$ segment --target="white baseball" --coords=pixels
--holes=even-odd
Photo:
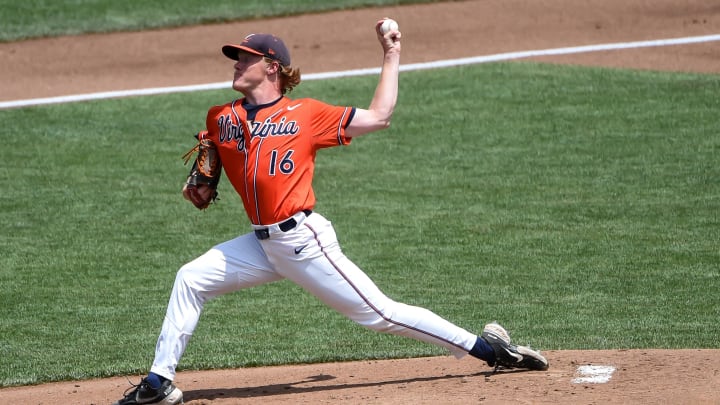
[[[384,35],[391,31],[398,31],[399,29],[398,23],[394,20],[389,18],[384,20],[381,26],[381,33]]]

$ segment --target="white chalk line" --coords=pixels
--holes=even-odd
[[[577,373],[578,376],[571,381],[576,384],[595,384],[608,383],[616,369],[614,366],[585,365],[586,366],[578,366]]]
[[[468,65],[535,57],[560,55],[639,48],[692,44],[716,41],[720,41],[720,34],[679,38],[580,46],[549,49],[512,52],[465,58],[401,65],[400,71],[411,71]],[[165,87],[103,92],[84,94],[31,99],[0,102],[0,109],[94,100],[135,96],[153,95],[223,89],[230,89],[232,81],[196,85]],[[353,76],[371,75],[380,73],[380,67],[342,71],[311,74],[303,75],[302,80],[317,80]]]

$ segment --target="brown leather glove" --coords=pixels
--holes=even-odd
[[[216,190],[219,182],[222,170],[222,164],[216,147],[212,141],[207,138],[207,131],[202,131],[195,136],[198,140],[198,144],[184,155],[186,165],[196,151],[197,156],[189,174],[183,190],[184,197],[192,202],[197,208],[202,210],[206,208],[217,199],[218,194]]]

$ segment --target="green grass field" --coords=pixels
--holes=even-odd
[[[391,298],[429,308],[468,329],[478,330],[489,320],[500,320],[518,339],[541,349],[681,348],[720,348],[720,249],[720,125],[718,121],[720,76],[563,67],[526,63],[497,63],[401,74],[401,97],[391,129],[354,141],[350,147],[322,151],[318,157],[315,188],[319,201],[316,209],[333,221],[346,254],[365,270]],[[147,372],[176,270],[214,244],[248,231],[248,222],[227,180],[220,183],[221,202],[202,213],[181,198],[180,189],[188,170],[179,157],[192,146],[209,106],[230,100],[236,93],[225,90],[0,110],[1,176],[5,192],[1,195],[0,316],[0,386]],[[445,354],[426,344],[367,331],[329,310],[288,281],[227,295],[209,303],[180,366],[180,370]],[[367,106],[376,82],[376,76],[305,82],[291,96],[309,96],[339,104]]]

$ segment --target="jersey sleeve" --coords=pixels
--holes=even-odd
[[[312,100],[313,121],[314,135],[313,141],[317,149],[350,144],[352,138],[345,137],[345,130],[354,116],[355,111],[354,107],[333,106],[316,100]]]
[[[206,128],[209,134],[208,133],[209,138],[215,141],[218,139],[218,130],[217,117],[219,113],[222,109],[222,106],[213,106],[208,110],[206,118]]]

